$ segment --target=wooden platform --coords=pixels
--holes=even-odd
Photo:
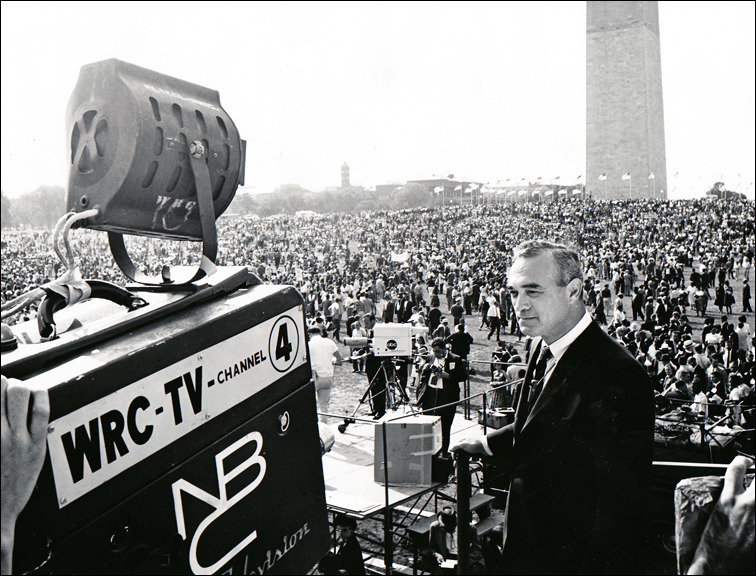
[[[337,423],[333,424],[335,439],[334,447],[323,456],[323,464],[327,505],[331,511],[346,513],[357,518],[367,518],[382,512],[386,507],[386,491],[382,483],[374,481],[374,432],[375,424],[371,421],[359,421],[349,425],[343,434],[337,430]],[[435,483],[428,486],[388,486],[388,505],[392,508],[441,487],[445,483]],[[465,419],[459,412],[455,417],[452,428],[451,443],[460,438],[482,434],[482,427],[475,421]],[[408,413],[402,410],[387,412],[388,417],[400,417]]]

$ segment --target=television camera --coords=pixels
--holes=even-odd
[[[354,418],[361,406],[367,401],[371,401],[376,418],[387,409],[409,401],[406,391],[407,372],[412,361],[416,347],[417,338],[428,334],[428,328],[407,323],[382,323],[373,325],[373,337],[344,338],[344,344],[352,348],[361,348],[376,358],[381,358],[380,362],[372,373],[366,368],[369,379],[368,386],[350,417],[345,418],[343,423],[338,426],[338,430],[343,434],[349,425],[355,422]],[[384,398],[377,398],[380,394]]]
[[[417,326],[406,323],[381,323],[373,325],[373,338],[344,338],[345,345],[352,347],[369,347],[376,356],[383,357],[411,357],[413,353],[413,347],[417,337],[428,334],[428,328],[424,326]]]
[[[316,410],[302,297],[293,287],[265,285],[245,267],[216,267],[216,218],[226,209],[244,178],[245,144],[215,91],[115,59],[84,65],[68,105],[69,171],[67,210],[54,230],[53,247],[65,268],[62,276],[3,305],[3,318],[40,299],[37,327],[28,322],[14,325],[2,351],[2,374],[48,390],[51,408],[46,459],[32,496],[17,522],[13,566],[18,572],[124,574],[187,573],[309,573],[328,549],[330,542]],[[198,267],[163,267],[159,276],[149,276],[136,267],[126,249],[123,234],[204,243]],[[68,235],[72,226],[106,231],[115,261],[133,284],[122,286],[81,277]]]

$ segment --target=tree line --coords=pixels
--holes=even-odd
[[[427,190],[425,186],[417,184],[397,185],[391,192],[380,193],[361,187],[349,187],[318,192],[313,192],[296,185],[283,185],[270,193],[254,195],[238,190],[226,212],[230,214],[266,216],[281,214],[292,215],[299,211],[310,210],[319,213],[343,212],[356,214],[365,211],[440,206],[441,198]],[[2,192],[2,228],[52,229],[66,210],[66,190],[60,186],[41,186],[33,191],[25,193],[17,198],[10,198]]]
[[[357,186],[314,192],[295,184],[282,185],[270,193],[253,195],[239,190],[225,212],[244,216],[256,215],[262,218],[278,214],[292,215],[299,211],[310,210],[319,213],[332,213],[341,212],[355,214],[367,211],[439,207],[443,201],[441,196],[434,193],[421,184],[410,183],[396,186],[380,193],[363,187]],[[60,186],[43,185],[12,200],[2,192],[2,228],[52,229],[57,221],[65,212],[65,189]],[[707,196],[736,198],[745,196],[726,189],[723,183],[717,182],[706,192]],[[471,202],[470,196],[447,198],[443,200],[456,204]]]

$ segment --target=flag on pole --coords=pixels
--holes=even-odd
[[[443,192],[444,188],[443,186],[438,186],[434,188],[434,192],[435,194],[439,194],[439,193]]]
[[[648,177],[648,179],[655,179],[655,174],[652,172],[651,172]]]
[[[454,191],[460,191],[462,190],[462,186],[461,184],[457,186],[454,189]]]
[[[623,180],[630,180],[631,178],[631,176],[629,172],[623,174],[621,178]]]
[[[603,173],[599,175],[598,179],[601,180],[607,180],[607,174],[605,173]]]
[[[477,190],[479,187],[480,186],[476,183],[474,183],[469,186],[470,190]]]

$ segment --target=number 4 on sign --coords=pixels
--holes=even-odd
[[[293,349],[289,340],[287,324],[283,323],[279,328],[275,350],[275,356],[276,360],[284,359],[287,362],[289,362]]]
[[[175,511],[178,530],[183,539],[187,538],[182,499],[182,492],[189,494],[215,508],[198,526],[192,537],[190,547],[190,566],[194,574],[213,574],[253,541],[257,538],[257,531],[253,530],[218,561],[209,566],[202,566],[197,558],[197,546],[202,533],[234,505],[257,488],[265,476],[266,470],[266,461],[261,455],[263,440],[261,432],[252,432],[229,446],[215,456],[220,498],[218,498],[183,479],[176,481],[172,486]],[[242,472],[255,465],[259,466],[260,470],[256,477],[245,487],[229,500],[227,496],[227,485]],[[230,455],[252,442],[256,445],[255,453],[225,474],[223,470],[223,461]]]

